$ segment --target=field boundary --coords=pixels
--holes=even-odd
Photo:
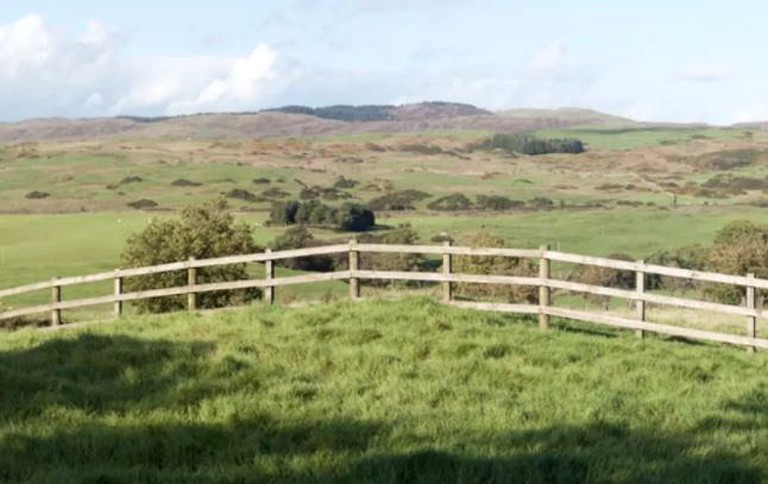
[[[534,249],[460,247],[445,243],[441,246],[413,245],[361,244],[352,239],[350,243],[275,252],[268,249],[261,253],[198,260],[194,259],[140,268],[122,269],[90,275],[62,278],[0,290],[0,299],[38,291],[50,291],[51,303],[13,309],[0,313],[0,321],[48,313],[52,327],[62,326],[62,311],[98,305],[112,304],[114,317],[122,316],[124,303],[152,298],[187,295],[187,309],[197,310],[197,293],[254,288],[263,288],[263,299],[266,304],[274,304],[277,287],[331,281],[348,281],[350,299],[360,299],[360,280],[390,280],[432,282],[442,284],[442,302],[463,308],[538,315],[540,328],[549,329],[551,316],[635,330],[640,338],[646,332],[746,346],[749,351],[759,348],[768,349],[768,340],[757,338],[757,321],[768,318],[768,312],[757,306],[757,290],[768,290],[768,280],[755,278],[753,274],[738,276],[647,264],[642,261],[625,261],[553,251],[546,246]],[[646,320],[646,304],[701,310],[746,318],[744,336],[654,323]],[[692,281],[735,285],[744,289],[745,296],[742,306],[656,294],[646,291],[646,278],[648,274],[680,278]],[[516,304],[457,301],[453,298],[454,285],[458,283],[516,285],[538,287],[538,304]],[[455,273],[452,269],[454,256],[489,256],[534,259],[538,262],[538,277]],[[551,262],[593,266],[635,272],[635,290],[613,288],[574,282],[552,277]],[[358,266],[360,253],[382,253],[438,255],[443,258],[440,272],[410,272],[363,270]],[[619,298],[630,301],[635,309],[635,319],[617,317],[612,315],[554,307],[552,303],[553,290]],[[275,278],[275,262],[294,258],[347,253],[349,262],[349,270]],[[247,263],[264,263],[264,278],[201,284],[197,282],[197,270],[201,268]],[[124,279],[173,271],[187,271],[187,284],[182,286],[124,293]],[[114,289],[110,295],[63,301],[62,288],[75,285],[112,280]]]

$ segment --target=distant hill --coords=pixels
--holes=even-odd
[[[500,132],[523,132],[552,128],[567,128],[581,126],[630,127],[650,125],[628,119],[584,109],[567,108],[551,110],[519,109],[494,113],[468,104],[441,102],[424,102],[397,106],[392,105],[334,106],[316,108],[304,106],[288,106],[256,112],[187,115],[174,117],[154,117],[124,116],[113,118],[72,119],[52,118],[0,124],[0,143],[52,140],[77,140],[120,137],[143,138],[168,137],[202,139],[230,139],[354,134],[365,132],[414,132],[438,130],[476,130]]]

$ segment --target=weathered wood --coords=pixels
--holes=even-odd
[[[451,301],[449,304],[460,308],[486,311],[505,312],[520,314],[538,315],[540,312],[539,306],[535,305],[496,303],[468,302],[463,301]]]
[[[400,253],[423,254],[441,255],[447,253],[452,255],[475,256],[500,256],[526,258],[535,258],[539,256],[540,252],[534,249],[492,248],[479,248],[455,246],[447,249],[443,246],[409,245],[381,244],[359,244],[358,249],[361,252],[388,253]]]
[[[637,319],[644,322],[646,319],[646,303],[641,298],[635,299],[635,307],[637,315]],[[645,273],[641,270],[636,270],[636,291],[641,297],[645,291]],[[642,339],[644,336],[643,330],[639,329],[636,332],[636,336]],[[639,260],[637,265],[641,266],[645,263]]]
[[[740,276],[676,268],[647,264],[642,264],[642,268],[637,262],[615,260],[597,257],[571,254],[553,251],[548,251],[548,258],[553,261],[564,262],[602,267],[621,270],[636,271],[641,269],[646,273],[670,276],[698,281],[738,285],[745,287],[751,285],[760,289],[768,289],[768,279],[756,279],[752,282],[744,276]]]
[[[388,271],[361,270],[356,272],[356,276],[362,279],[403,280],[430,282],[478,283],[481,284],[507,284],[529,286],[539,286],[542,281],[538,278],[515,276],[499,276],[485,275],[463,274],[454,274],[446,275],[442,273],[410,272]]]
[[[193,265],[195,260],[194,256],[189,258],[190,265],[187,271],[187,281],[189,290],[187,296],[187,306],[189,311],[195,311],[197,308],[197,294],[195,291],[195,287],[197,284],[197,268]]]
[[[665,296],[645,292],[641,294],[631,290],[608,288],[554,279],[550,279],[547,283],[550,288],[599,295],[615,297],[631,300],[641,300],[649,303],[715,312],[740,316],[747,316],[768,317],[768,312],[761,312],[757,310],[752,310],[745,307]]]
[[[445,250],[442,259],[442,274],[450,277],[452,270],[452,255],[449,251],[451,245],[451,241],[444,241],[443,244]],[[453,291],[452,284],[449,280],[442,283],[442,292],[443,302],[450,303],[453,299]]]
[[[753,346],[768,349],[768,340],[714,332],[647,322],[641,322],[634,319],[627,319],[600,313],[594,313],[551,307],[546,310],[551,316],[596,323],[626,329],[636,330],[640,329],[645,331],[692,339],[704,340],[743,346]]]
[[[123,302],[118,299],[123,291],[123,279],[119,275],[119,268],[116,272],[116,275],[114,279],[114,294],[116,298],[114,305],[113,312],[116,317],[121,317],[123,310]]]
[[[265,271],[265,284],[263,291],[263,298],[266,303],[270,305],[274,304],[275,298],[275,288],[272,282],[275,275],[274,264],[273,259],[265,259],[264,265]],[[265,255],[269,257],[273,255],[272,250],[268,247],[265,251]]]
[[[56,279],[54,279],[51,284],[52,284],[51,291],[51,302],[53,306],[61,302],[61,297],[62,293],[61,287],[56,283]],[[58,326],[62,323],[61,313],[61,309],[55,308],[51,311],[51,326]]]
[[[746,307],[755,311],[757,307],[756,302],[756,289],[751,286],[747,286],[746,291]],[[757,318],[750,315],[747,319],[747,336],[751,338],[756,338],[757,328]],[[753,346],[749,346],[746,351],[755,352],[755,347]],[[754,279],[754,274],[750,272],[747,276],[748,279]]]
[[[550,264],[546,254],[550,246],[545,245],[540,247],[539,268],[539,278],[541,281],[539,288],[539,307],[540,311],[539,316],[539,325],[541,329],[549,329],[550,323],[549,315],[546,311],[546,309],[550,304],[550,288],[547,284],[547,282],[550,278]]]
[[[349,241],[349,270],[351,275],[349,281],[349,291],[350,299],[355,300],[360,299],[360,282],[359,278],[355,277],[355,273],[359,270],[359,251],[357,250],[358,242],[355,238]]]

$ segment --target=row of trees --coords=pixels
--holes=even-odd
[[[481,149],[491,150],[498,149],[513,154],[540,155],[554,153],[566,153],[575,154],[582,153],[586,150],[582,141],[574,138],[562,138],[542,139],[531,135],[511,134],[505,134],[499,133],[484,141],[477,146]]]

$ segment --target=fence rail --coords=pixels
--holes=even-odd
[[[360,298],[360,280],[392,280],[433,282],[442,284],[442,302],[465,308],[538,315],[540,328],[548,329],[551,317],[570,319],[635,330],[639,336],[649,332],[746,346],[751,352],[756,348],[768,349],[768,340],[757,338],[757,319],[768,319],[768,311],[758,308],[756,290],[768,290],[768,280],[755,278],[752,274],[737,276],[647,264],[642,261],[624,261],[552,251],[545,246],[538,249],[478,248],[445,245],[439,246],[360,244],[353,240],[348,243],[303,249],[259,253],[200,260],[193,259],[148,267],[116,270],[102,273],[63,278],[0,290],[0,299],[40,291],[50,290],[51,303],[15,309],[0,313],[0,321],[40,314],[49,313],[52,327],[62,323],[62,311],[98,305],[113,304],[114,316],[122,315],[124,303],[154,298],[186,295],[189,310],[197,309],[197,295],[201,293],[262,287],[264,302],[274,303],[276,287],[341,280],[349,281],[350,298]],[[648,273],[694,281],[736,285],[745,289],[745,305],[733,305],[655,294],[646,291],[645,280]],[[646,305],[650,304],[700,310],[721,314],[745,317],[745,336],[646,322]],[[519,304],[454,301],[453,285],[457,283],[467,283],[529,286],[538,288],[538,304]],[[538,261],[538,277],[499,275],[458,274],[453,271],[453,256],[489,256],[534,259]],[[635,272],[636,286],[634,290],[605,287],[552,278],[550,262],[561,262]],[[623,318],[608,314],[553,307],[552,302],[553,290],[619,298],[632,301],[635,306],[636,319]],[[403,272],[359,269],[359,257],[361,253],[425,254],[442,256],[441,272]],[[275,262],[293,258],[347,253],[350,270],[275,278]],[[201,284],[197,283],[197,270],[208,267],[250,263],[264,263],[264,278]],[[164,273],[173,271],[187,271],[187,285],[126,293],[123,282],[128,278]],[[75,285],[114,280],[113,294],[67,301],[62,300],[62,288]]]

